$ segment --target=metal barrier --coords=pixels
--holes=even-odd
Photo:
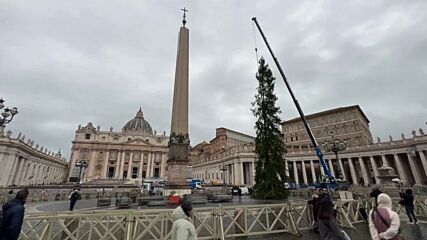
[[[173,221],[171,215],[172,209],[146,209],[142,210],[86,211],[73,212],[37,213],[30,214],[25,217],[20,239],[42,240],[77,239],[89,240],[96,239],[128,240],[157,239],[170,239],[170,233]],[[198,208],[193,210],[193,220],[199,239],[222,239],[236,237],[280,233],[287,233],[300,235],[301,231],[313,228],[315,224],[311,206],[306,204],[295,205],[288,202],[284,204],[277,204],[217,207],[213,208]],[[338,221],[343,227],[354,228],[354,224],[365,221],[360,211],[363,207],[368,214],[374,205],[372,200],[354,200],[352,201],[336,201],[335,206]],[[427,201],[417,197],[416,202],[416,211],[418,215],[427,217]],[[395,203],[392,207],[399,213],[404,209]]]

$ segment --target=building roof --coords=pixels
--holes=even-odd
[[[235,131],[236,130],[227,129],[229,128],[219,127],[221,128],[217,128],[216,130],[220,129],[224,129],[226,132],[230,132],[240,135],[250,138],[254,138],[254,139],[256,138],[250,135]]]
[[[122,129],[123,132],[128,132],[137,133],[145,135],[153,135],[153,132],[151,126],[144,118],[144,116],[141,108],[140,108],[135,117],[135,118],[127,122]]]
[[[332,113],[339,112],[347,110],[356,108],[362,115],[366,120],[369,124],[370,121],[369,120],[359,105],[351,105],[353,106],[341,107],[340,107],[323,111],[307,115],[306,116],[307,119],[309,119],[320,116],[325,115],[331,114]],[[282,122],[282,124],[300,121],[302,119],[299,117],[298,117],[288,120]]]

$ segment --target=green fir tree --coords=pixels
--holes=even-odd
[[[282,199],[287,198],[289,192],[285,187],[286,178],[285,171],[285,163],[283,156],[285,152],[285,148],[283,140],[283,136],[280,130],[280,125],[281,121],[278,115],[280,114],[280,108],[276,106],[277,97],[274,92],[275,80],[269,67],[265,62],[264,58],[259,59],[259,67],[256,76],[259,83],[258,92],[255,96],[255,102],[252,103],[252,111],[257,119],[255,126],[256,134],[255,145],[255,149],[258,159],[256,163],[256,170],[254,192],[256,198],[273,199]]]

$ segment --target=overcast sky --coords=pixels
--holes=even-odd
[[[15,133],[22,132],[52,150],[62,149],[68,159],[75,129],[89,121],[107,131],[111,125],[117,131],[133,117],[140,106],[151,126],[159,132],[166,131],[169,135],[178,31],[181,24],[181,7],[189,8],[187,25],[190,30],[190,137],[193,145],[203,140],[212,140],[216,128],[225,127],[254,135],[254,118],[250,110],[258,82],[254,78],[257,67],[254,49],[256,41],[260,56],[264,56],[278,79],[276,87],[283,119],[294,118],[297,113],[274,64],[257,31],[255,40],[251,18],[256,15],[284,69],[305,112],[311,113],[337,107],[359,104],[371,121],[371,131],[385,140],[390,133],[396,138],[403,132],[409,137],[411,129],[426,128],[427,114],[427,1],[338,1],[143,1],[32,1],[0,0],[0,96],[6,99],[7,106],[17,106],[20,112],[9,126]]]

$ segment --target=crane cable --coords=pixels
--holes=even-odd
[[[252,28],[254,43],[254,47],[256,58],[256,62],[258,66],[259,63],[258,53],[257,44],[257,40],[255,30],[255,24],[256,23],[252,22]]]

